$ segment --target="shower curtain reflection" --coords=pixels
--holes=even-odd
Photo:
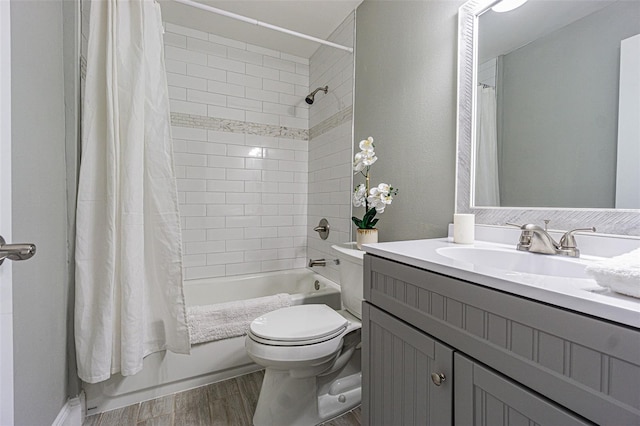
[[[494,87],[482,85],[477,88],[476,129],[476,143],[475,198],[474,200],[475,206],[500,206],[499,183],[498,160],[497,152],[496,91]]]

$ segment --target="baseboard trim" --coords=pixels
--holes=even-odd
[[[85,410],[83,409],[84,401],[84,396],[82,393],[79,397],[71,398],[67,400],[67,401],[61,409],[58,415],[52,424],[52,426],[82,426]]]

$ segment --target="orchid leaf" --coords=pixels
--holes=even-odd
[[[377,213],[375,208],[370,208],[365,214],[359,227],[362,229],[372,229],[375,223],[375,222],[372,223],[376,214]]]
[[[352,220],[355,225],[359,228],[363,227],[362,226],[362,220],[355,217],[352,217]]]

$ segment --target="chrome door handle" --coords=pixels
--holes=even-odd
[[[14,244],[6,244],[6,242],[2,236],[0,236],[0,266],[5,259],[13,260],[16,261],[21,260],[25,260],[29,259],[34,256],[36,252],[36,248],[35,244],[28,243]]]

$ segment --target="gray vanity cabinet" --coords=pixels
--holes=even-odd
[[[457,352],[454,355],[454,379],[455,395],[454,399],[455,415],[455,425],[463,426],[468,425],[543,425],[582,426],[591,424],[560,407],[493,371],[481,365],[469,358]]]
[[[447,380],[453,369],[453,350],[415,329],[365,302],[363,306],[363,323],[368,325],[364,327],[363,346],[369,348],[368,356],[363,357],[363,371],[370,373],[363,375],[363,411],[368,414],[365,423],[371,426],[410,425],[450,425],[452,421],[452,395],[453,383]],[[437,386],[431,378],[432,371],[441,374]]]
[[[363,352],[363,424],[396,426],[437,424],[446,425],[500,424],[505,425],[529,424],[552,425],[592,424],[628,426],[640,425],[640,330],[552,306],[380,257],[367,254],[364,260]],[[442,373],[446,380],[436,387],[431,377],[431,373]]]

